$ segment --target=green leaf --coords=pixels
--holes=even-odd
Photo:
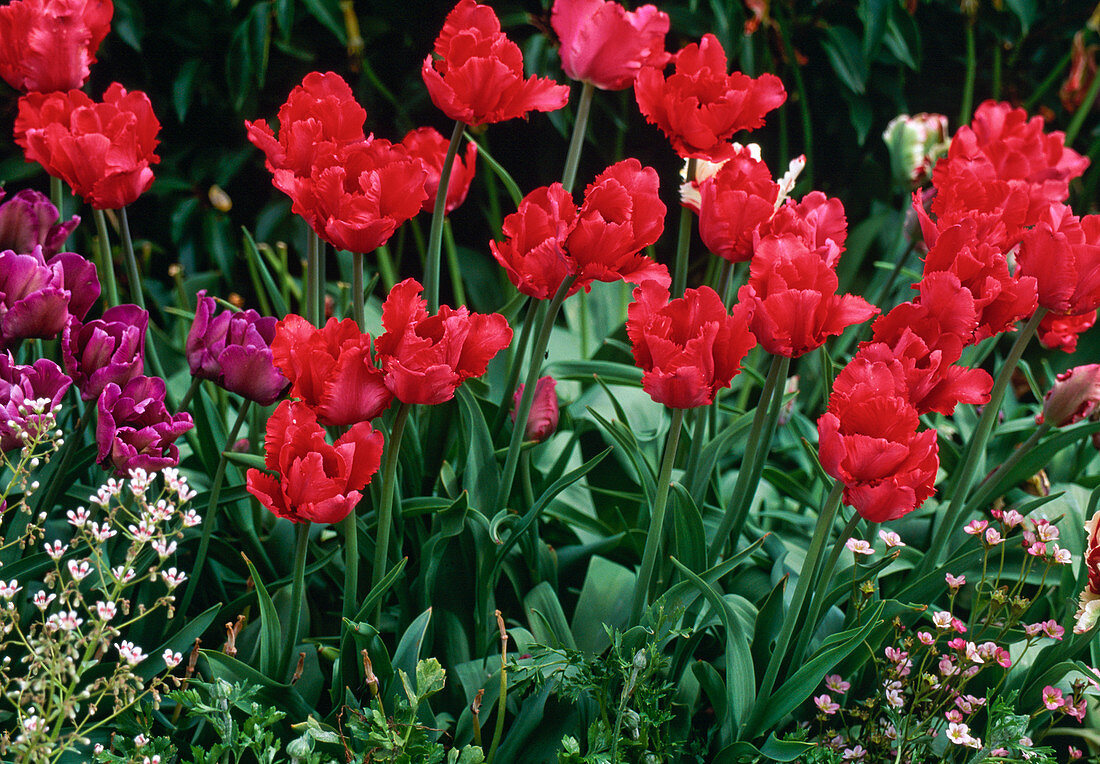
[[[500,479],[500,473],[488,424],[476,399],[466,385],[459,387],[456,393],[461,415],[460,419],[467,449],[463,475],[463,486],[470,494],[472,506],[486,513],[492,512],[495,508],[496,495]]]
[[[194,644],[196,638],[201,636],[215,619],[221,610],[221,604],[210,607],[205,611],[195,616],[189,616],[178,631],[149,653],[150,659],[144,661],[134,671],[135,675],[147,682],[162,671],[166,665],[161,656],[166,649],[183,653],[185,657]]]
[[[790,762],[801,761],[809,751],[818,747],[819,743],[796,741],[778,740],[773,733],[759,749],[747,741],[737,741],[719,752],[713,761],[713,764],[736,764],[747,759],[754,759],[764,756],[766,761],[783,762]]]
[[[228,461],[243,465],[247,467],[256,468],[263,470],[267,470],[265,457],[258,454],[252,454],[233,451],[223,451],[219,453]]]
[[[671,485],[674,504],[673,541],[674,556],[685,564],[692,571],[704,570],[707,566],[707,542],[701,514],[695,502],[685,488],[676,481]]]
[[[540,643],[553,647],[576,650],[577,646],[556,594],[550,584],[544,581],[534,587],[524,599],[524,609],[528,613],[530,629]]]
[[[726,694],[733,730],[738,729],[755,703],[756,694],[755,671],[750,649],[748,637],[730,603],[709,584],[673,557],[672,562],[703,595],[721,620],[725,634]]]
[[[250,559],[242,553],[243,558],[247,566],[256,590],[261,615],[259,668],[260,672],[276,680],[280,678],[275,676],[278,668],[281,647],[285,640],[281,639],[282,627],[275,606],[263,582]],[[286,640],[296,640],[297,635],[286,634]]]
[[[695,474],[684,476],[689,482],[689,492],[696,505],[702,504],[705,498],[706,488],[719,457],[727,453],[730,440],[735,436],[743,434],[749,427],[753,418],[746,413],[737,416],[735,420],[729,424],[702,449],[696,468]]]
[[[756,730],[746,731],[752,735],[758,735],[773,728],[789,713],[811,696],[813,692],[820,684],[826,673],[858,647],[878,624],[884,606],[881,602],[866,614],[867,621],[863,625],[828,637],[819,650],[772,694],[761,718],[760,727]]]
[[[864,23],[863,56],[865,61],[872,61],[882,43],[893,4],[890,0],[860,0],[859,7],[859,14]]]
[[[202,649],[201,654],[207,661],[212,675],[233,682],[238,682],[260,688],[254,697],[259,701],[283,711],[293,719],[304,719],[317,712],[304,699],[294,686],[284,683],[277,682],[237,659],[220,652]]]
[[[636,577],[631,570],[600,556],[594,556],[590,559],[588,568],[573,617],[572,630],[577,646],[593,657],[602,652],[611,644],[605,627],[622,629],[626,627],[629,615],[630,604]]]
[[[839,78],[853,93],[862,94],[866,92],[867,66],[860,41],[852,31],[842,26],[830,26],[825,29],[825,36],[822,43],[832,68]]]
[[[589,360],[561,360],[548,363],[545,368],[546,374],[552,376],[556,379],[570,379],[589,382],[594,375],[610,384],[640,386],[643,371],[636,366],[611,361]]]
[[[431,619],[432,609],[428,608],[411,623],[402,636],[393,655],[392,665],[395,676],[403,671],[408,675],[415,675],[416,666],[419,661],[424,639]],[[390,703],[393,699],[398,688],[397,683],[392,680],[385,695]]]
[[[339,41],[343,45],[347,44],[346,31],[341,19],[340,12],[337,0],[301,0],[306,8],[313,17],[330,31]]]
[[[179,121],[183,122],[192,100],[196,77],[203,62],[201,58],[192,58],[183,63],[178,74],[173,83],[172,92],[173,105]]]
[[[260,255],[258,248],[252,235],[246,228],[242,227],[244,242],[245,253],[250,262],[254,263],[260,275],[268,297],[274,307],[276,317],[281,318],[287,314],[288,308],[284,299],[264,260]]]
[[[519,187],[509,174],[491,155],[484,146],[476,141],[469,131],[465,131],[464,135],[467,140],[478,145],[478,160],[485,163],[502,182],[513,201],[517,208],[524,197]]]
[[[1038,12],[1036,0],[1006,0],[1005,4],[1010,11],[1016,16],[1020,23],[1022,34],[1026,36],[1029,30],[1031,25],[1038,16]]]

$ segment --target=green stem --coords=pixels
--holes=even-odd
[[[785,615],[782,627],[773,650],[750,718],[744,728],[756,732],[756,726],[771,697],[777,676],[786,654],[791,635],[796,624],[800,620],[802,609],[813,578],[812,572],[817,566],[824,546],[829,536],[842,496],[844,484],[835,482],[826,500],[825,505],[818,518],[790,605]]]
[[[65,434],[65,442],[60,460],[52,474],[53,476],[37,504],[36,513],[48,512],[52,509],[58,494],[65,486],[69,485],[64,479],[64,475],[75,453],[80,450],[83,443],[83,434],[97,406],[93,403],[87,406],[79,418],[73,431]]]
[[[1094,76],[1093,80],[1085,97],[1072,119],[1065,133],[1065,146],[1072,146],[1085,121],[1092,110],[1092,107],[1100,90],[1100,77]]]
[[[325,324],[326,304],[326,264],[327,244],[317,236],[316,241],[316,248],[317,254],[316,283],[317,295],[315,305],[316,314],[311,319],[317,327],[321,327]]]
[[[671,296],[675,298],[682,296],[686,287],[689,254],[692,228],[692,222],[694,214],[690,208],[682,205],[680,217]],[[686,175],[689,183],[694,177],[696,169],[697,160],[693,157],[688,160]]]
[[[773,355],[768,374],[757,405],[744,453],[743,461],[726,511],[710,546],[709,559],[715,562],[729,540],[735,547],[747,517],[771,443],[772,436],[781,406],[784,385],[791,360],[784,356]],[[778,399],[780,406],[774,405],[773,399]]]
[[[595,90],[595,86],[589,82],[584,82],[582,88],[567,154],[562,177],[562,184],[566,191],[572,191],[585,139],[588,119]]]
[[[543,359],[557,314],[577,277],[570,276],[565,278],[552,299],[542,319],[539,332],[531,351],[529,366],[521,402],[517,408],[515,420],[495,505],[499,509],[505,506],[510,496],[526,426],[528,420]]]
[[[386,573],[391,532],[393,524],[393,505],[396,488],[398,458],[403,431],[413,404],[401,403],[398,409],[392,426],[390,439],[385,449],[382,479],[382,497],[379,509],[377,535],[372,574],[372,588],[376,587],[384,577]],[[375,612],[375,621],[377,626],[381,611],[382,602],[380,599]]]
[[[996,101],[1000,101],[1002,82],[1002,72],[1003,48],[998,40],[993,47],[993,56],[992,87],[991,98]]]
[[[184,396],[176,407],[176,413],[186,411],[191,401],[196,393],[202,382],[202,379],[194,376]]]
[[[458,255],[458,250],[449,217],[444,219],[444,245],[454,300],[454,306],[466,305],[466,297]]]
[[[363,257],[363,253],[352,253],[352,276],[351,303],[353,317],[358,325],[360,332],[366,332],[365,323]]]
[[[486,764],[492,764],[496,754],[499,743],[502,738],[507,696],[507,673],[506,669],[507,659],[507,635],[500,617],[500,611],[496,612],[497,617],[501,632],[501,659],[500,682],[498,699],[497,716],[495,721],[494,734],[486,760]]]
[[[383,245],[378,248],[375,253],[377,258],[378,268],[381,278],[383,286],[388,293],[397,282],[396,276],[397,271],[387,246]]]
[[[290,618],[286,635],[286,640],[280,660],[276,680],[281,682],[285,680],[290,664],[294,649],[298,641],[298,633],[305,586],[304,577],[311,522],[307,520],[296,524],[296,537],[294,565],[291,594]]]
[[[307,241],[307,256],[305,294],[305,317],[308,322],[315,323],[317,292],[319,245],[319,238],[311,227]]]
[[[1064,76],[1065,69],[1070,65],[1072,58],[1072,51],[1067,51],[1042,82],[1031,94],[1024,103],[1024,109],[1030,113],[1052,87],[1061,82]],[[1010,68],[1012,64],[1012,60],[1010,57]]]
[[[853,534],[861,519],[859,513],[855,512],[844,528],[834,544],[832,550],[821,571],[818,584],[811,598],[808,618],[804,623],[802,628],[792,656],[792,662],[800,665],[806,647],[816,631],[837,563],[847,541]]]
[[[104,211],[97,209],[93,211],[99,242],[99,271],[104,285],[105,297],[108,307],[116,306],[120,304],[118,296],[117,286],[115,277],[107,223]]]
[[[65,187],[61,179],[50,175],[50,194],[52,204],[56,207],[58,214],[58,223],[65,223]],[[66,251],[68,248],[68,236],[61,246],[61,251]]]
[[[533,326],[539,322],[539,314],[546,306],[546,302],[542,300],[531,300],[525,317],[517,345],[509,364],[509,371],[506,382],[492,427],[491,432],[495,433],[499,432],[504,423],[504,419],[512,408],[512,400],[522,368]]]
[[[1008,458],[1002,463],[980,483],[974,495],[966,504],[966,509],[972,510],[982,505],[993,497],[989,495],[1002,476],[1017,465],[1020,461],[1041,439],[1050,429],[1052,424],[1048,421],[1044,421],[1034,430],[1024,443],[1014,449]]]
[[[424,278],[425,293],[429,306],[429,313],[438,313],[440,268],[443,222],[446,211],[446,199],[450,176],[465,125],[462,121],[456,121],[440,173],[440,179],[434,207],[430,230]]]
[[[983,455],[994,424],[997,420],[1003,398],[1013,373],[1029,341],[1036,331],[1047,309],[1040,306],[1029,321],[1018,333],[1011,349],[1003,364],[992,388],[989,401],[983,408],[981,416],[967,444],[966,456],[951,491],[951,501],[947,511],[938,514],[939,520],[932,543],[918,570],[918,574],[925,574],[940,559],[951,531],[956,527],[965,504],[965,500],[975,478],[979,462]]]
[[[640,569],[636,579],[631,610],[630,628],[640,624],[647,602],[658,552],[663,534],[663,525],[671,483],[671,476],[684,416],[684,409],[673,409],[672,417],[666,445],[659,472],[656,495],[650,516],[650,521]]]
[[[231,451],[246,418],[252,402],[246,398],[240,408],[228,434],[225,450],[220,455],[213,482],[205,516],[202,525],[202,533],[199,546],[186,591],[176,612],[180,614],[185,614],[199,584],[215,525],[219,499],[229,462],[225,453]]]
[[[973,19],[968,19],[966,26],[966,43],[967,61],[964,88],[958,123],[960,125],[968,124],[971,120],[975,87],[977,58],[976,51],[975,26]]]
[[[136,305],[143,310],[147,310],[144,298],[141,276],[138,268],[131,235],[126,207],[121,207],[118,211],[120,218],[120,230],[125,264],[130,282],[130,291]],[[152,327],[150,323],[146,330],[146,355],[154,375],[165,378],[163,368],[160,362],[157,346],[152,334]]]
[[[358,595],[359,558],[357,512],[354,507],[349,514],[340,522],[344,537],[345,567],[342,615],[340,630],[341,662],[343,675],[347,678],[354,676],[354,671],[349,671],[354,665],[354,651],[345,649],[349,621],[353,619],[360,606]],[[347,659],[352,665],[344,664]]]

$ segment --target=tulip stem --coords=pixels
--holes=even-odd
[[[466,296],[463,285],[457,247],[449,218],[444,218],[444,224],[443,235],[445,247],[455,306],[464,305],[466,301]]]
[[[962,101],[958,123],[964,125],[970,122],[972,114],[977,62],[974,18],[970,18],[967,22],[965,31],[966,41],[967,64]]]
[[[710,546],[709,555],[711,562],[715,562],[729,540],[735,548],[756,491],[778,420],[790,358],[774,354],[755,412],[735,486],[725,513]]]
[[[393,524],[393,505],[396,488],[396,476],[399,453],[403,432],[412,404],[401,402],[393,422],[389,441],[386,445],[382,478],[382,498],[378,513],[378,524],[372,576],[372,588],[376,588],[386,574],[391,531]],[[380,598],[375,611],[375,621],[376,629],[380,624],[382,602]]]
[[[58,213],[58,225],[63,224],[65,216],[64,210],[65,204],[65,187],[61,178],[50,175],[50,189],[51,201],[56,208]],[[68,249],[68,236],[61,244],[61,250],[64,251]]]
[[[130,291],[136,305],[143,310],[146,310],[141,277],[137,265],[128,219],[126,207],[122,206],[118,211],[120,218],[120,229],[124,259],[130,284]],[[156,344],[153,340],[151,323],[146,326],[146,351],[154,376],[166,378],[158,354]]]
[[[198,377],[193,377],[189,386],[183,397],[176,408],[176,413],[186,411],[189,405],[201,384],[203,380]]]
[[[832,527],[842,496],[844,485],[838,481],[833,484],[813,531],[809,548],[804,559],[790,605],[786,612],[780,633],[773,648],[750,718],[743,729],[752,731],[755,736],[765,731],[757,729],[759,719],[767,707],[794,628],[799,619],[825,544],[831,534]]]
[[[512,407],[511,401],[522,369],[523,361],[526,355],[533,326],[539,321],[539,313],[546,305],[545,301],[532,299],[529,304],[515,351],[510,362],[507,380],[491,431],[495,433],[500,431],[508,412]]]
[[[351,302],[353,317],[357,324],[360,332],[365,332],[365,321],[363,261],[363,253],[354,252],[352,256],[352,277]]]
[[[495,503],[497,509],[504,508],[510,496],[521,449],[543,359],[557,314],[576,279],[575,274],[565,278],[550,302],[546,311],[542,318],[538,335],[531,351],[529,366],[523,393],[517,410],[504,468]]]
[[[671,297],[676,298],[682,296],[686,287],[689,254],[691,238],[693,212],[688,206],[681,206],[678,237],[674,266],[674,270]],[[688,160],[686,171],[686,180],[690,183],[695,176],[697,160],[693,157]]]
[[[950,492],[951,501],[946,512],[937,513],[938,519],[932,543],[918,568],[918,575],[926,574],[933,565],[937,564],[951,532],[959,522],[960,515],[965,506],[965,500],[976,476],[979,461],[983,455],[1012,375],[1031,337],[1035,334],[1042,319],[1048,311],[1041,305],[1017,335],[1014,343],[1001,367],[992,389],[989,402],[985,404],[978,422],[968,441],[965,459]]]
[[[426,257],[424,280],[425,293],[429,304],[429,311],[432,315],[438,312],[439,304],[439,291],[440,267],[443,223],[446,213],[446,199],[451,173],[465,126],[462,121],[456,121],[448,146],[447,152],[440,173],[440,178],[433,211]]]
[[[571,137],[563,172],[562,183],[566,191],[572,192],[587,131],[587,123],[589,118],[595,87],[592,83],[586,81],[583,84],[578,104]]]
[[[103,277],[107,307],[119,306],[119,300],[115,276],[113,268],[113,262],[106,218],[103,210],[96,209],[93,211],[99,242],[99,253],[100,257],[99,268]]]
[[[298,641],[298,633],[305,586],[304,577],[311,522],[307,520],[296,524],[296,537],[293,576],[292,582],[290,616],[283,649],[275,679],[280,682],[284,681],[290,664],[291,657]]]
[[[657,482],[657,492],[650,515],[650,521],[640,568],[635,583],[630,621],[631,628],[640,624],[647,603],[658,552],[662,540],[664,520],[671,483],[671,476],[682,427],[685,409],[673,409],[671,422]]]
[[[218,502],[229,462],[226,453],[232,450],[251,407],[251,400],[245,399],[241,405],[227,437],[226,449],[220,455],[212,486],[205,516],[202,525],[202,534],[187,588],[176,612],[185,615],[198,586],[213,533],[218,509]]]
[[[305,281],[305,317],[307,321],[316,324],[317,281],[318,277],[319,238],[311,227],[307,240],[307,259]]]
[[[313,235],[316,240],[316,284],[317,294],[315,306],[316,315],[310,319],[319,327],[324,326],[327,306],[326,295],[326,262],[327,248],[326,244],[315,232]]]

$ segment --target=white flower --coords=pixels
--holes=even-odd
[[[854,554],[869,555],[873,554],[873,549],[868,541],[860,539],[850,538],[846,541],[846,548]]]
[[[1067,549],[1062,548],[1055,544],[1054,545],[1051,553],[1054,564],[1066,565],[1072,563],[1072,553]]]
[[[51,592],[48,596],[45,591],[39,591],[34,594],[33,600],[34,604],[42,611],[46,610],[51,602],[58,596]]]
[[[933,614],[933,622],[936,627],[940,629],[948,629],[951,625],[952,617],[950,613],[946,611],[939,611]]]
[[[123,640],[118,646],[120,657],[126,661],[129,666],[134,666],[143,661],[147,657],[140,648],[136,646],[131,642]]]
[[[175,588],[185,581],[187,577],[185,573],[181,571],[177,571],[176,567],[171,567],[166,571],[162,571],[161,574],[164,581],[170,590]]]
[[[156,539],[152,542],[152,546],[161,560],[165,559],[175,551],[177,547],[177,542],[173,540],[168,542],[163,539]]]
[[[80,506],[73,510],[69,510],[66,514],[69,523],[75,527],[83,527],[90,517],[88,510],[84,506]]]
[[[179,665],[182,660],[182,655],[178,652],[174,652],[170,649],[166,649],[162,655],[162,658],[169,669],[173,668]]]
[[[988,528],[985,533],[985,542],[991,546],[996,546],[1003,542],[1003,538],[999,531],[993,528]]]
[[[11,600],[22,588],[16,579],[13,579],[7,583],[0,579],[0,598]]]
[[[68,545],[64,544],[59,540],[55,540],[52,544],[49,542],[44,543],[44,548],[47,554],[55,561],[60,559],[68,549]]]
[[[116,581],[124,583],[131,581],[136,575],[133,568],[128,568],[124,571],[122,566],[118,566],[111,569],[112,574]]]
[[[156,527],[150,522],[146,518],[142,518],[137,526],[131,525],[128,526],[129,533],[135,541],[142,542],[147,542],[155,536],[156,532]]]
[[[46,625],[47,629],[51,631],[61,630],[64,631],[71,631],[76,629],[83,623],[83,619],[79,618],[75,611],[62,611],[51,615],[47,618]]]
[[[888,548],[903,547],[907,546],[902,541],[898,533],[891,531],[880,530],[878,534],[880,538]]]
[[[160,522],[164,522],[172,518],[175,512],[175,508],[163,499],[159,499],[156,503],[150,510],[150,517],[153,521]]]
[[[964,723],[955,723],[953,722],[948,725],[947,738],[953,743],[960,745],[969,745],[971,741],[968,725]]]
[[[183,523],[184,527],[194,527],[199,525],[202,521],[201,516],[193,509],[188,509],[183,517]]]
[[[89,574],[91,569],[88,560],[79,561],[79,563],[75,560],[69,560],[67,566],[71,576],[77,581],[81,581]]]
[[[89,527],[92,535],[95,540],[102,543],[117,535],[117,531],[111,529],[105,521],[102,525],[96,522],[92,522]]]
[[[97,601],[95,606],[97,614],[102,621],[110,621],[117,614],[117,605],[112,601]]]

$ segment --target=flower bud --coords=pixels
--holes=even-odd
[[[1055,383],[1044,397],[1043,410],[1037,418],[1038,423],[1047,422],[1054,427],[1063,427],[1074,423],[1093,414],[1100,399],[1100,364],[1090,364],[1073,368],[1058,375]]]
[[[544,376],[537,381],[533,400],[525,431],[525,439],[531,441],[542,442],[557,430],[559,419],[559,403],[555,392],[556,382],[552,377]],[[514,406],[510,416],[515,423],[516,411],[519,406],[525,386],[520,384],[514,396]]]
[[[946,115],[921,113],[916,115],[900,115],[890,122],[883,134],[883,139],[889,150],[894,179],[900,184],[918,186],[931,177],[932,167],[938,157],[946,154],[948,145]]]

